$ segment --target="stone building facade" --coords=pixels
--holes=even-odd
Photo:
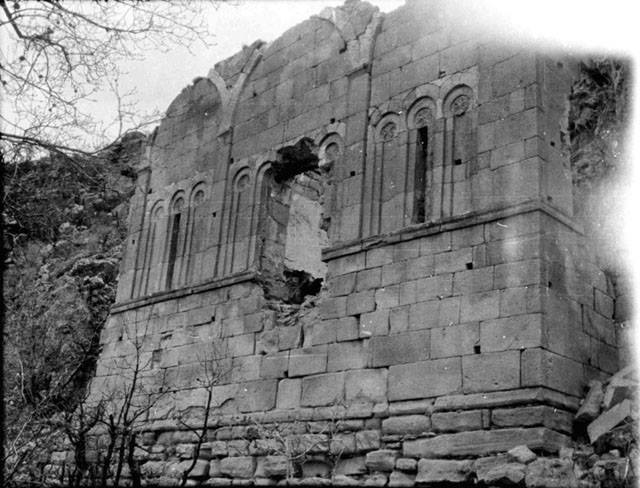
[[[523,443],[538,452],[555,452],[570,441],[572,418],[587,381],[618,370],[611,284],[596,264],[573,213],[566,126],[573,61],[563,57],[535,52],[464,29],[441,2],[412,2],[384,16],[366,2],[348,1],[344,6],[323,11],[268,44],[257,42],[219,64],[180,93],[148,142],[131,208],[129,233],[115,307],[102,335],[102,352],[91,392],[95,398],[124,384],[135,354],[145,386],[136,396],[156,396],[140,427],[147,450],[140,465],[147,478],[167,481],[191,461],[196,436],[184,426],[201,424],[209,389],[214,399],[206,438],[190,480],[226,484],[239,480],[267,484],[286,478],[328,477],[399,485],[430,481],[432,460],[454,460],[453,471],[468,472],[466,459],[506,451]],[[203,382],[213,364],[218,374],[212,383]]]

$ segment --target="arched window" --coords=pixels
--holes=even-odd
[[[205,187],[202,182],[194,187],[191,193],[186,238],[186,270],[185,283],[190,283],[200,280],[199,269],[202,259],[201,252],[204,248],[204,240],[206,236],[206,229],[205,212],[203,207],[203,203],[205,199]]]
[[[174,197],[171,207],[171,211],[168,234],[169,236],[168,243],[167,266],[165,288],[170,289],[174,286],[180,267],[175,265],[178,257],[182,225],[182,217],[184,206],[184,199],[182,196]]]
[[[423,98],[414,103],[408,113],[408,127],[409,131],[407,171],[409,176],[409,183],[407,187],[407,208],[410,219],[409,223],[425,223],[431,216],[431,207],[433,171],[433,158],[435,126],[434,120],[435,104],[429,98]]]
[[[382,117],[376,125],[373,152],[373,166],[365,184],[371,189],[365,200],[365,222],[363,222],[364,235],[372,235],[389,232],[403,227],[405,210],[406,158],[405,148],[406,142],[406,132],[397,113],[391,113]]]
[[[164,209],[161,202],[157,202],[150,212],[149,226],[147,230],[147,236],[144,249],[143,266],[141,271],[141,275],[138,295],[145,295],[149,293],[150,277],[153,273],[161,264],[161,254],[157,248],[162,245],[159,238],[160,234],[160,228],[161,222],[164,216]]]
[[[250,241],[251,237],[251,214],[252,216],[251,179],[247,170],[237,174],[234,179],[229,222],[229,230],[227,234],[227,247],[224,270],[225,274],[232,273],[245,270],[248,266]]]
[[[332,218],[341,212],[351,212],[350,207],[360,204],[360,195],[361,175],[344,174],[346,169],[340,163],[343,153],[343,141],[340,135],[334,132],[325,137],[319,147],[319,166],[324,182],[325,188],[321,199],[321,203],[323,211],[321,229],[325,231],[330,238],[339,232],[335,227],[335,223],[340,221],[338,217],[334,221],[334,228],[332,228]],[[340,184],[343,194],[350,198],[343,198],[342,202],[338,203],[338,188]],[[352,198],[357,194],[358,199]]]
[[[467,85],[459,85],[452,89],[444,99],[443,108],[445,119],[445,156],[443,172],[441,217],[448,217],[461,214],[470,211],[473,207],[471,199],[472,192],[470,175],[473,161],[477,154],[476,141],[476,117],[473,99],[473,91]]]

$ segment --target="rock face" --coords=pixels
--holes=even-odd
[[[175,454],[171,433],[209,421],[205,441],[218,443],[210,482],[282,478],[281,459],[290,478],[309,477],[308,484],[335,475],[346,485],[352,477],[369,485],[468,482],[472,472],[470,461],[458,459],[499,454],[524,444],[541,455],[554,453],[570,442],[571,420],[589,377],[617,370],[612,291],[573,220],[571,183],[564,144],[565,104],[571,85],[570,59],[508,47],[486,38],[467,36],[462,25],[440,2],[412,2],[384,16],[365,2],[350,1],[289,30],[271,44],[256,43],[218,65],[177,96],[149,144],[131,205],[126,254],[120,273],[117,302],[102,336],[103,351],[90,396],[94,402],[112,388],[127,388],[121,359],[145,354],[144,393],[154,404],[137,428],[149,433],[145,447],[166,446],[156,458],[170,462]],[[522,455],[485,476],[493,483],[543,479],[536,469],[517,464]]]

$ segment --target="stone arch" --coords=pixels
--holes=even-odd
[[[462,214],[472,210],[472,201],[471,174],[474,167],[473,163],[477,157],[477,119],[476,100],[473,89],[469,85],[463,84],[457,84],[450,89],[443,99],[444,129],[444,139],[443,164],[441,192],[441,217],[449,217]]]
[[[186,199],[184,190],[178,190],[171,199],[169,207],[169,218],[167,228],[166,253],[165,251],[166,258],[165,289],[169,290],[179,285],[180,279],[180,272],[184,254],[187,217],[185,219]]]
[[[363,204],[363,235],[374,235],[391,231],[403,226],[405,211],[404,207],[406,178],[406,132],[403,117],[394,111],[381,116],[373,128],[372,143],[369,149],[372,154],[371,162],[365,173],[365,184],[368,190],[364,192],[365,196]]]
[[[425,100],[430,100],[433,105],[434,117],[437,119],[442,117],[442,109],[440,95],[440,87],[430,83],[426,83],[411,90],[404,98],[402,102],[402,108],[409,116],[409,111],[413,108],[414,111],[418,103],[425,103]]]
[[[436,103],[432,98],[423,97],[415,100],[407,112],[408,139],[407,144],[407,169],[406,200],[405,207],[410,218],[406,220],[404,224],[417,224],[427,222],[431,216],[433,192],[434,162],[434,154],[437,112]]]
[[[207,233],[206,209],[204,205],[205,200],[208,200],[207,193],[207,185],[203,180],[194,185],[190,191],[185,242],[185,262],[186,260],[184,282],[186,283],[197,282],[201,276],[196,276],[196,271],[202,269],[202,251],[204,251],[204,243]]]
[[[157,277],[162,266],[162,253],[158,251],[162,246],[163,242],[162,237],[165,234],[161,231],[166,223],[165,212],[165,205],[163,200],[157,200],[150,208],[148,213],[146,233],[144,243],[142,268],[139,270],[140,276],[137,294],[139,296],[144,296],[150,292],[150,282],[154,289]]]
[[[342,205],[342,203],[353,203],[350,201],[338,202],[339,186],[342,191],[348,191],[352,192],[357,187],[358,194],[361,190],[354,180],[360,177],[357,175],[347,175],[343,164],[344,150],[344,140],[342,136],[335,132],[327,134],[320,142],[318,154],[320,174],[324,181],[324,191],[320,202],[322,209],[322,220],[321,229],[325,231],[331,239],[335,233],[335,229],[331,228],[339,224],[338,213],[339,209],[346,209],[349,205]]]
[[[245,166],[237,171],[232,178],[230,201],[230,210],[228,223],[225,259],[224,274],[230,274],[247,269],[251,234],[251,209],[253,201],[251,188],[253,181],[251,169]]]

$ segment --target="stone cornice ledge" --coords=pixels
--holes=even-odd
[[[111,309],[111,313],[118,313],[167,300],[179,298],[185,296],[204,292],[236,284],[253,280],[256,276],[256,271],[253,269],[220,278],[213,279],[199,284],[168,291],[159,292],[152,295],[139,298],[114,304]]]
[[[387,245],[445,232],[494,221],[522,214],[539,211],[548,215],[579,234],[583,235],[583,228],[570,217],[546,203],[539,200],[532,200],[504,208],[480,212],[475,212],[449,218],[436,223],[432,222],[415,225],[386,234],[379,235],[343,242],[322,250],[322,261],[329,261],[347,255]]]

